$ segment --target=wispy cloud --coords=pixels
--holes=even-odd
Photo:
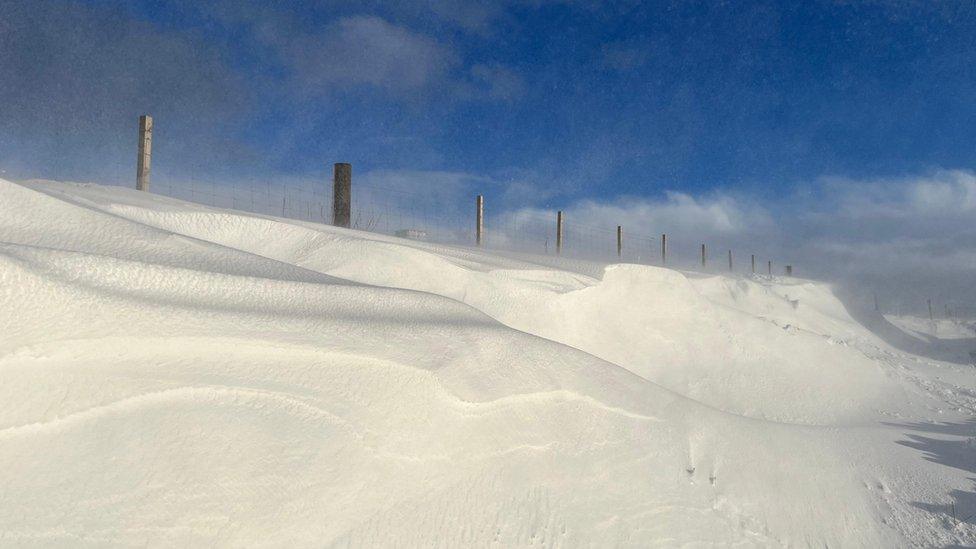
[[[280,44],[291,70],[304,89],[318,95],[326,95],[335,90],[342,90],[367,85],[394,92],[418,92],[445,81],[450,73],[460,62],[459,55],[453,48],[432,38],[373,16],[353,16],[340,19],[313,35],[306,35]]]
[[[522,77],[512,68],[497,62],[469,62],[451,32],[434,32],[429,25],[411,25],[410,21],[421,21],[416,8],[391,4],[378,11],[387,15],[354,13],[337,16],[325,25],[310,25],[296,14],[253,4],[243,11],[224,4],[212,10],[215,16],[224,23],[243,28],[256,40],[271,50],[288,77],[282,84],[289,91],[306,97],[329,98],[338,93],[376,90],[393,99],[458,100],[489,100],[508,101],[521,95],[524,87]],[[477,3],[430,2],[425,14],[451,27],[455,26],[466,31],[486,28],[502,11],[500,5],[481,5]]]
[[[519,98],[524,92],[525,85],[521,76],[510,68],[498,63],[478,64],[471,67],[470,72],[476,88],[482,92],[487,98],[496,100],[509,101]]]

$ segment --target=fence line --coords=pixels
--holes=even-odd
[[[439,243],[529,254],[552,255],[599,261],[636,263],[692,270],[718,270],[722,265],[708,261],[706,243],[699,244],[696,258],[692,242],[667,233],[644,233],[628,230],[625,226],[604,227],[575,222],[560,211],[546,215],[536,210],[517,210],[492,213],[483,195],[475,195],[476,207],[473,213],[458,200],[437,201],[424,194],[383,186],[352,183],[349,228]],[[324,183],[318,188],[307,188],[275,182],[250,183],[232,187],[195,181],[181,183],[153,183],[154,193],[210,206],[332,225],[334,221],[334,200],[332,191]],[[739,269],[745,274],[754,273],[756,254],[751,254],[752,270]],[[734,272],[733,251],[729,250],[730,271]],[[772,275],[772,261],[768,261],[768,274]]]
[[[567,218],[563,211],[545,213],[532,209],[510,210],[493,214],[483,195],[477,195],[475,214],[471,216],[469,196],[434,203],[430,195],[382,185],[366,185],[353,182],[351,164],[336,163],[333,172],[333,185],[322,184],[304,188],[277,182],[252,182],[232,187],[196,181],[178,184],[154,182],[152,190],[156,193],[205,205],[346,227],[418,240],[530,254],[557,255],[581,259],[612,262],[628,262],[700,270],[708,270],[706,243],[701,243],[700,264],[696,264],[690,241],[676,241],[668,232],[644,233],[620,225],[608,227],[593,226]],[[141,116],[138,149],[137,187],[148,191],[153,127],[152,117]],[[728,253],[728,270],[734,272],[732,249]],[[767,261],[767,275],[772,275],[772,260]],[[751,273],[755,274],[755,254],[752,254]],[[792,275],[792,266],[786,266],[786,274]]]
[[[334,166],[333,187],[323,183],[308,188],[271,181],[255,182],[230,187],[193,180],[180,184],[152,182],[153,193],[209,206],[340,226],[394,236],[441,243],[539,255],[554,255],[595,261],[626,262],[708,271],[706,243],[701,243],[697,258],[691,240],[676,245],[672,233],[642,233],[628,229],[624,240],[624,226],[600,227],[577,222],[566,217],[562,210],[543,213],[534,209],[505,211],[493,215],[486,209],[483,195],[477,195],[475,216],[470,215],[470,197],[458,198],[455,204],[433,203],[431,195],[378,185],[352,184],[351,165],[340,163]],[[139,118],[136,188],[149,191],[153,133],[153,117],[146,115]],[[751,253],[748,274],[757,275],[757,254]],[[960,312],[945,303],[944,318],[957,318]],[[728,249],[728,270],[735,273],[733,249]],[[793,277],[793,264],[782,265],[783,275]],[[930,320],[936,320],[931,301],[925,302]],[[767,259],[766,276],[773,276],[773,260]],[[883,311],[878,297],[873,295],[874,307],[879,314]],[[336,208],[346,208],[345,216],[336,217]],[[335,182],[340,184],[342,194],[336,197]]]

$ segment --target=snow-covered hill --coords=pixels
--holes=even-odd
[[[921,342],[881,317],[848,309],[826,285],[802,280],[719,276],[632,265],[597,265],[434,245],[302,222],[214,209],[120,188],[45,182],[0,183],[0,544],[72,546],[136,545],[417,546],[928,546],[976,544],[976,423],[976,372],[964,357],[974,338]]]

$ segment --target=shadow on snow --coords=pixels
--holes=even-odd
[[[887,425],[910,429],[905,435],[907,440],[897,441],[900,445],[919,450],[927,461],[976,475],[976,418],[958,423],[918,423],[900,424],[888,423]],[[948,494],[952,501],[945,504],[937,504],[921,502],[912,502],[913,506],[935,514],[943,515],[957,521],[976,525],[976,477],[968,477],[973,484],[969,490],[953,490]]]

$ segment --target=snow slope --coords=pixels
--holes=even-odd
[[[912,316],[885,315],[886,319],[906,333],[923,341],[934,339],[970,339],[976,337],[976,322],[943,318],[931,320]]]
[[[0,180],[0,403],[0,541],[5,546],[201,545],[612,546],[925,546],[976,543],[976,498],[968,476],[976,472],[971,418],[976,407],[976,375],[964,366],[906,354],[855,321],[828,287],[807,281],[703,275],[635,265],[599,265],[520,258],[200,206],[119,188],[44,182],[16,184]]]

